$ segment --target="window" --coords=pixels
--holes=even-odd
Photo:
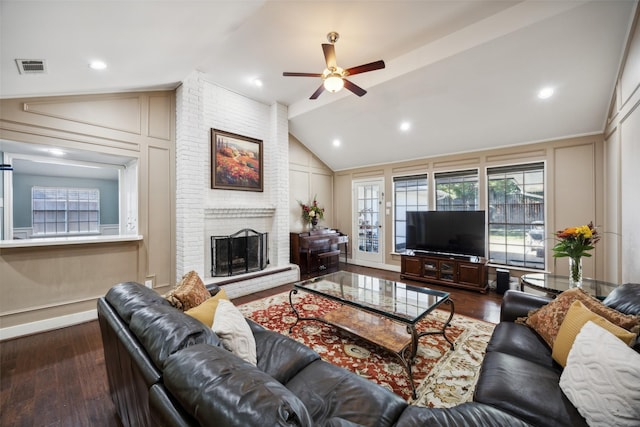
[[[427,175],[418,175],[420,176],[395,177],[393,181],[394,187],[394,244],[395,252],[400,253],[406,251],[406,212],[411,211],[424,211],[428,210],[428,186]]]
[[[439,173],[435,173],[436,202],[436,210],[441,211],[473,211],[478,210],[478,170],[467,170],[465,171]]]
[[[489,210],[489,254],[490,262],[507,265],[540,269],[544,269],[545,242],[544,221],[544,163],[539,163],[492,168],[487,169],[488,200]]]
[[[79,234],[100,233],[100,193],[98,189],[39,187],[33,186],[32,191],[32,223],[34,235],[56,235]]]

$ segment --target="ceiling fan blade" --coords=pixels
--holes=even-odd
[[[368,92],[367,91],[353,83],[348,80],[343,78],[344,83],[344,87],[346,88],[355,94],[360,97],[366,94]]]
[[[322,77],[322,74],[318,73],[310,73],[292,72],[283,72],[283,76],[289,76],[308,77]]]
[[[323,51],[326,63],[328,69],[334,69],[337,67],[336,63],[335,48],[333,44],[322,44]]]
[[[354,67],[345,70],[345,75],[353,75],[357,74],[376,70],[385,68],[385,64],[383,60],[379,60],[374,62]]]
[[[320,85],[320,87],[313,93],[309,99],[311,99],[313,100],[318,98],[321,93],[325,90],[324,85]]]

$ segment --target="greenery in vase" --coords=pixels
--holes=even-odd
[[[302,216],[303,220],[307,223],[311,223],[314,218],[319,220],[323,219],[324,215],[324,208],[319,207],[315,195],[313,201],[313,202],[309,205],[298,202],[302,209]]]

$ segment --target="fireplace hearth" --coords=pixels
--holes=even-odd
[[[243,229],[234,234],[227,236],[211,236],[211,273],[212,277],[228,276],[258,271],[265,269],[269,263],[268,258],[268,233],[260,233],[250,229]]]

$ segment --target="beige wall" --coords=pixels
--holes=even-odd
[[[336,227],[336,213],[334,207],[334,182],[333,171],[330,169],[293,136],[289,134],[289,189],[290,221],[289,228],[291,232],[300,232],[308,229],[307,225],[303,224],[299,202],[306,204],[312,202],[315,195],[320,206],[325,208],[324,218],[318,225],[331,228]]]
[[[0,327],[15,329],[32,322],[39,322],[44,328],[51,319],[74,319],[81,313],[95,310],[97,298],[104,295],[111,286],[122,281],[153,279],[155,288],[172,284],[175,273],[175,99],[173,91],[19,99],[7,99],[0,101],[0,139],[125,156],[138,159],[138,233],[144,237],[142,241],[111,243],[96,243],[79,245],[0,249]]]
[[[608,121],[604,153],[605,161],[605,198],[603,203],[605,230],[605,276],[607,280],[624,283],[629,282],[640,283],[640,167],[640,27],[639,22],[640,10],[636,10],[635,28],[632,34],[623,68],[618,79]]]
[[[602,207],[603,193],[603,141],[602,134],[584,137],[455,155],[444,156],[342,171],[335,173],[335,194],[336,226],[346,229],[351,225],[351,181],[367,177],[383,177],[385,182],[385,194],[392,195],[393,177],[427,173],[431,179],[434,173],[479,168],[480,210],[486,210],[486,168],[514,164],[544,161],[546,166],[546,229],[548,234],[558,229],[578,224],[585,224],[592,220],[597,224],[601,224],[603,213]],[[400,256],[392,253],[393,243],[393,215],[386,215],[384,221],[384,238],[385,244],[384,263],[387,268],[399,269]],[[599,278],[603,277],[603,266],[598,246],[593,258],[584,260],[585,276]],[[568,268],[567,263],[553,258],[548,250],[546,262],[548,271],[567,274]],[[512,276],[522,274],[517,269],[510,267]],[[430,190],[433,191],[433,184],[430,180]],[[391,197],[385,199],[390,202]]]

